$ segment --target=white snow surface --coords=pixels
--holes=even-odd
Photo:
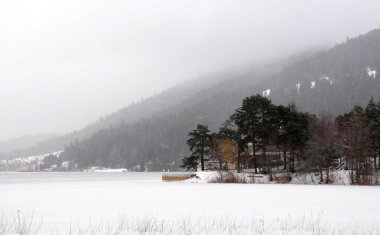
[[[291,217],[298,218],[321,215],[324,220],[334,225],[338,222],[341,226],[345,224],[376,225],[380,226],[380,187],[372,186],[303,185],[287,184],[217,184],[170,182],[161,182],[161,173],[139,173],[127,172],[123,173],[71,172],[18,173],[2,172],[0,176],[0,214],[8,216],[17,213],[24,215],[32,214],[43,219],[43,226],[38,234],[68,234],[70,226],[76,227],[78,224],[87,225],[90,219],[94,224],[98,221],[109,222],[115,221],[122,215],[133,217],[156,216],[156,217],[175,220],[184,216],[190,216],[194,218],[211,219],[229,215],[235,218],[263,218],[267,221]],[[216,172],[205,172],[197,174],[205,182],[213,177],[218,176]],[[58,233],[54,231],[65,231]]]
[[[191,178],[187,180],[185,180],[185,182],[190,183],[206,183],[210,182],[215,179],[221,176],[220,175],[218,172],[214,171],[205,171],[203,172],[195,172],[196,176]]]
[[[122,168],[113,168],[97,167],[92,167],[88,169],[83,170],[85,171],[83,172],[90,172],[107,173],[115,173],[128,172],[128,169]]]
[[[116,169],[111,169],[105,168],[107,169],[96,169],[92,171],[96,172],[111,173],[116,173],[127,172],[128,170],[124,168]]]

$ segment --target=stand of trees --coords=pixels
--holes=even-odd
[[[350,112],[333,118],[330,114],[312,115],[307,113],[299,112],[294,104],[286,106],[273,104],[268,98],[256,95],[244,99],[241,107],[237,109],[222,126],[217,133],[210,133],[207,126],[198,124],[197,128],[189,133],[188,145],[192,154],[184,158],[182,167],[195,170],[200,163],[201,171],[205,170],[205,158],[209,164],[217,162],[220,170],[236,169],[239,173],[242,169],[252,169],[254,173],[266,173],[273,179],[274,172],[314,172],[319,173],[321,182],[329,183],[329,172],[334,169],[341,169],[350,170],[351,182],[355,184],[366,184],[373,180],[374,175],[378,183],[377,172],[380,167],[380,101],[376,102],[372,97],[366,108],[355,106]]]

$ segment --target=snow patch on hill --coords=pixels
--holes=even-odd
[[[268,89],[262,92],[263,96],[264,97],[268,97],[270,95],[271,89]]]
[[[367,72],[368,76],[374,79],[376,79],[376,70],[373,70],[369,67],[367,67]]]
[[[330,84],[331,85],[332,85],[334,81],[335,80],[327,76],[322,76],[318,79],[321,80],[325,80],[329,82]]]
[[[300,92],[301,85],[302,84],[298,83],[296,85],[297,90],[299,95],[301,95]]]

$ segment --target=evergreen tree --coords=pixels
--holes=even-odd
[[[370,132],[370,143],[371,149],[370,154],[372,158],[373,156],[374,162],[374,168],[377,173],[378,167],[377,162],[377,158],[380,157],[380,101],[376,104],[373,97],[372,97],[369,102],[365,110],[365,114],[367,118]]]
[[[268,139],[271,133],[276,129],[274,124],[277,117],[277,113],[275,107],[270,100],[266,98],[259,95],[254,95],[256,96],[251,96],[244,99],[241,107],[237,109],[231,118],[237,127],[239,132],[245,137],[243,137],[246,141],[246,143],[252,143],[253,147],[253,161],[256,174],[257,172],[258,164],[257,157],[256,153],[258,148],[261,147],[265,156],[265,146],[267,145]]]
[[[290,171],[294,173],[295,171],[295,158],[297,153],[300,154],[305,146],[309,136],[308,129],[308,113],[302,113],[297,111],[295,105],[289,105],[289,111],[287,119],[287,123],[285,127],[285,138],[289,149],[290,157]]]
[[[190,132],[188,135],[190,137],[186,142],[190,149],[191,153],[190,157],[185,157],[183,160],[182,168],[186,168],[187,170],[192,169],[196,169],[199,162],[200,160],[201,166],[201,170],[204,171],[204,158],[208,153],[211,147],[211,135],[208,126],[200,124],[198,124],[196,129]]]
[[[371,151],[370,153],[374,160],[374,166],[376,173],[378,169],[377,158],[380,158],[380,101],[376,104],[374,99],[372,97],[367,106],[365,110],[365,114],[366,114],[368,120],[368,124],[370,128],[370,141]],[[379,166],[380,164],[380,159],[379,161]]]

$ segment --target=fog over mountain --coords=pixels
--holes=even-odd
[[[39,144],[39,143],[55,137],[59,136],[59,134],[53,133],[49,133],[47,134],[29,135],[25,136],[21,136],[17,138],[8,140],[6,141],[0,141],[0,152],[2,153],[6,153],[19,149],[29,148],[30,147]]]
[[[221,70],[238,70],[243,67],[263,64],[304,50],[311,47],[330,46],[334,43],[344,41],[347,36],[355,36],[379,27],[380,17],[380,1],[349,1],[345,0],[329,1],[222,1],[115,1],[89,0],[79,1],[15,0],[0,2],[0,106],[2,113],[0,117],[0,140],[27,134],[55,132],[65,133],[84,127],[98,118],[191,78]]]
[[[376,73],[380,70],[380,29],[376,29],[364,34],[347,40],[329,49],[316,52],[308,51],[293,56],[287,60],[269,64],[243,73],[235,73],[225,72],[206,75],[174,87],[143,101],[125,107],[90,124],[78,131],[47,140],[29,148],[15,150],[0,157],[5,158],[23,157],[53,152],[64,149],[63,159],[78,163],[80,167],[98,166],[117,167],[126,167],[131,170],[136,166],[151,162],[157,164],[156,170],[162,170],[165,164],[171,164],[172,170],[178,167],[181,156],[186,156],[188,150],[186,144],[186,135],[198,123],[207,124],[214,132],[238,108],[245,97],[257,94],[267,97],[276,103],[286,105],[293,102],[300,110],[316,114],[327,113],[338,115],[349,111],[351,107],[357,105],[366,106],[371,97],[378,101],[380,97],[380,81]]]

